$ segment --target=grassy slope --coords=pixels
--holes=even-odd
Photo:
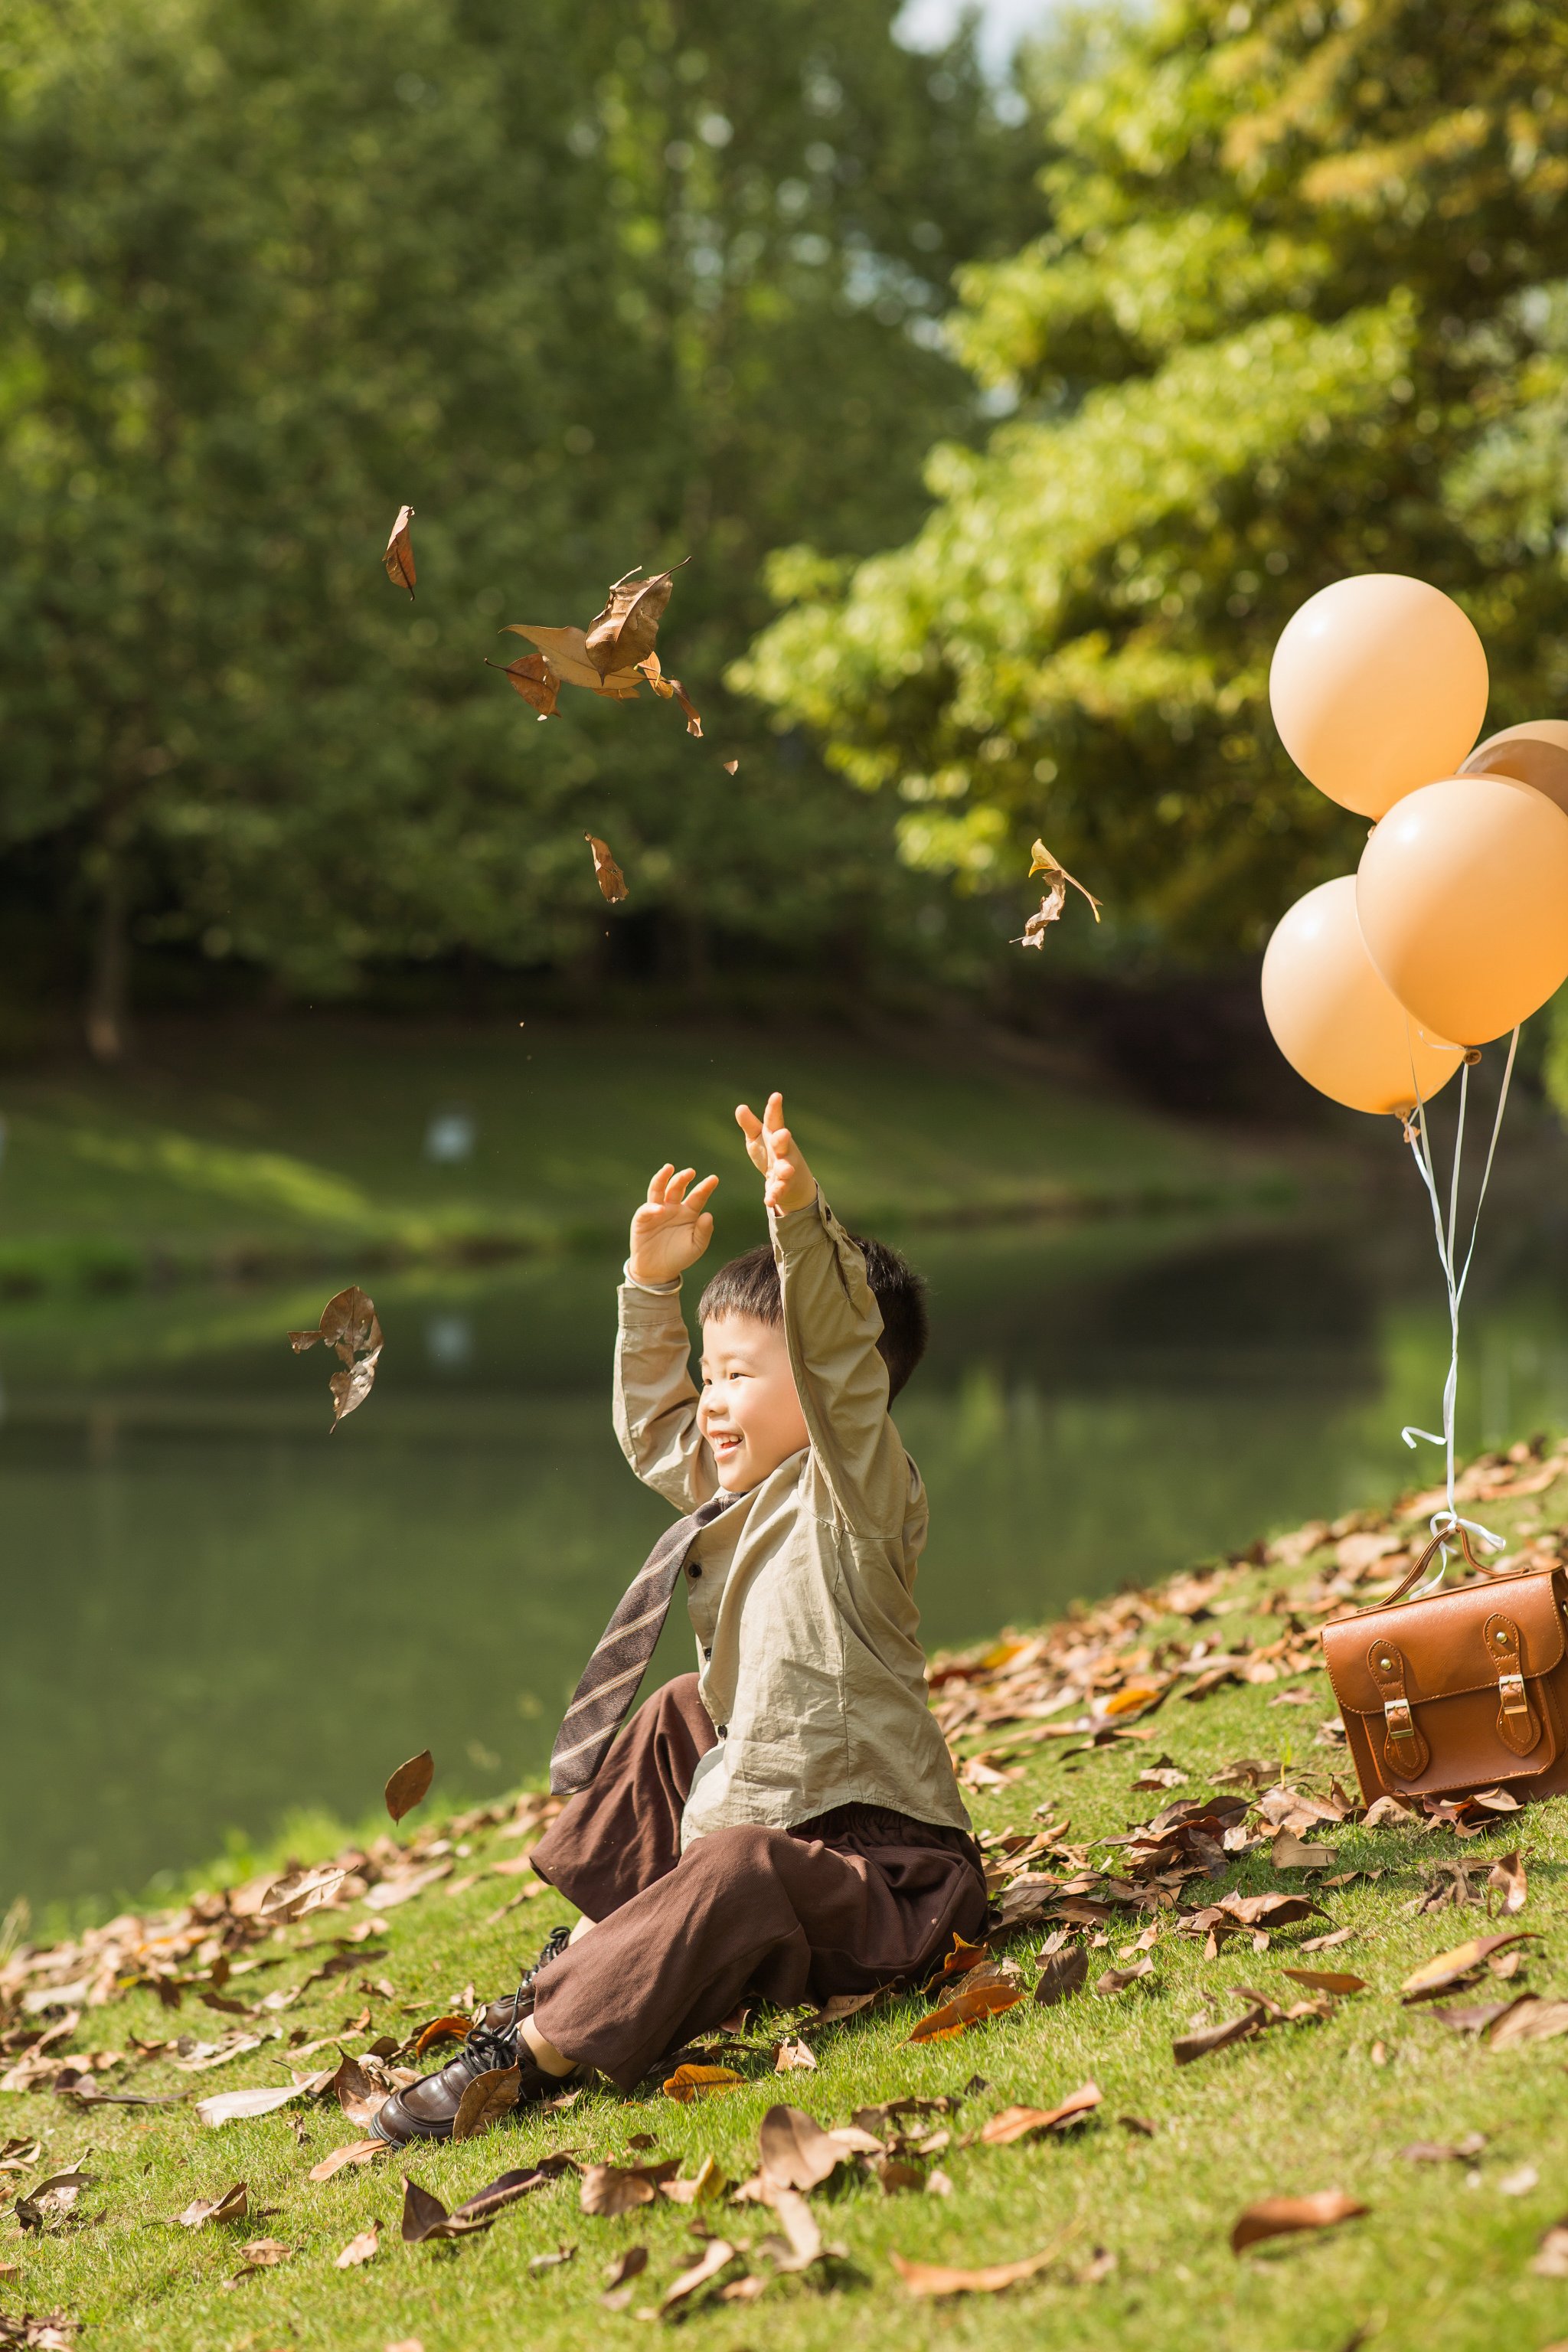
[[[825,2229],[850,2252],[833,2286],[780,2281],[761,2306],[706,2306],[685,2323],[705,2352],[828,2352],[852,2328],[859,2352],[984,2345],[988,2352],[1161,2346],[1163,2352],[1340,2352],[1363,2326],[1390,2347],[1532,2352],[1568,2335],[1568,2284],[1533,2277],[1526,2266],[1540,2231],[1568,2204],[1568,2129],[1561,2043],[1491,2053],[1397,2000],[1398,1983],[1416,1963],[1486,1927],[1479,1910],[1414,1916],[1413,1901],[1431,1864],[1460,1853],[1473,1861],[1521,1843],[1530,1866],[1531,1986],[1568,1992],[1568,1809],[1559,1801],[1475,1841],[1394,1826],[1339,1833],[1340,1864],[1385,1873],[1322,1898],[1355,1938],[1321,1961],[1371,1979],[1327,2024],[1280,2031],[1177,2071],[1170,2047],[1208,1995],[1245,1982],[1290,1998],[1281,1969],[1310,1927],[1284,1930],[1263,1958],[1234,1941],[1211,1963],[1187,1938],[1162,1937],[1153,1984],[1044,2011],[1027,2005],[952,2043],[906,2049],[919,1998],[823,2035],[816,2074],[769,2075],[698,2107],[591,2095],[567,2116],[415,2158],[408,2168],[448,2203],[554,2145],[614,2156],[641,2129],[690,2169],[710,2152],[732,2179],[752,2168],[759,2118],[781,2090],[827,2123],[879,2098],[961,2089],[975,2070],[989,2079],[959,2118],[969,2126],[1008,2101],[1050,2105],[1091,2074],[1105,2091],[1104,2118],[1069,2142],[948,2152],[952,2197],[886,2196],[868,2179],[815,2200]],[[397,2164],[312,2186],[304,2176],[326,2148],[355,2136],[336,2114],[310,2108],[304,2147],[280,2115],[203,2133],[188,2112],[104,2109],[87,2116],[40,2095],[0,2100],[0,2135],[39,2133],[49,2169],[85,2159],[101,2180],[83,2203],[102,2223],[37,2241],[0,2229],[0,2260],[20,2263],[21,2279],[0,2284],[0,2308],[64,2306],[90,2324],[96,2352],[269,2352],[276,2346],[368,2352],[413,2336],[430,2352],[647,2341],[635,2315],[695,2253],[687,2212],[666,2206],[616,2221],[584,2218],[570,2178],[504,2213],[490,2235],[448,2250],[401,2246]],[[1334,1766],[1312,1738],[1332,1699],[1313,1675],[1314,1706],[1272,1708],[1270,1687],[1224,1688],[1198,1706],[1167,1701],[1151,1742],[1068,1759],[1054,1742],[1021,1781],[974,1803],[979,1826],[1026,1825],[1037,1802],[1071,1812],[1075,1839],[1147,1818],[1163,1800],[1129,1794],[1139,1762],[1164,1748],[1192,1775],[1184,1797],[1237,1755],[1280,1757],[1293,1775]],[[339,1978],[288,2013],[314,2037],[372,2000],[378,2032],[447,2005],[470,1982],[492,1993],[565,1908],[548,1894],[497,1926],[484,1920],[518,1882],[489,1879],[454,1900],[434,1892],[387,1916],[387,1956],[366,1971],[396,1986],[397,2003]],[[914,2305],[893,2278],[889,2251],[973,2265],[1026,2254],[1071,2224],[1079,2230],[1062,2270],[997,2298]],[[1234,2215],[1259,2196],[1336,2188],[1364,2200],[1371,2216],[1321,2238],[1279,2240],[1238,2262],[1226,2242]],[[233,2231],[177,2231],[163,2218],[243,2177],[270,2216]],[[166,2033],[174,2021],[143,1991],[89,2015],[94,2043]],[[638,2242],[652,2259],[629,2315],[606,2315],[595,2301],[606,2262]],[[1463,2164],[1416,2165],[1398,2153],[1411,2140],[1453,2140],[1476,2128],[1489,2136],[1473,2183]],[[299,2250],[291,2263],[225,2292],[242,2240],[261,2231]],[[380,2218],[384,2251],[369,2269],[339,2273],[331,2259],[355,2231]],[[1291,1580],[1279,1568],[1241,1573],[1223,1605],[1246,1611]],[[253,2057],[196,2079],[201,2094],[279,2077]],[[1266,1857],[1250,1856],[1213,1892],[1277,1884]],[[1226,1617],[1222,1638],[1274,1639],[1278,1615]],[[1100,2244],[1117,2257],[1103,2284],[1077,2284],[1070,2273]],[[1501,1528],[1540,1520],[1551,1496],[1484,1512]],[[576,2245],[572,2265],[531,2274],[531,2257]],[[718,2223],[754,2240],[766,2222],[744,2208]],[[1155,2121],[1152,2140],[1129,2136],[1113,2118],[1129,2112]],[[1528,2163],[1540,2184],[1516,2196],[1499,2183]],[[1174,1617],[1143,1630],[1142,1641],[1191,1633]],[[179,2022],[200,2033],[225,2022],[195,2007]],[[157,2066],[143,2087],[184,2085]],[[264,1979],[295,1982],[304,1960]]]
[[[409,1029],[338,1022],[167,1033],[125,1072],[10,1073],[0,1083],[8,1138],[0,1179],[0,1279],[133,1278],[152,1256],[174,1267],[338,1263],[349,1252],[386,1262],[552,1244],[618,1232],[659,1148],[738,1173],[732,1104],[784,1087],[838,1206],[865,1222],[905,1222],[1089,1207],[1227,1203],[1283,1189],[1278,1166],[1146,1112],[949,1049],[892,1048],[827,1038],[777,1045],[757,1035],[565,1027]],[[464,1108],[479,1130],[473,1156],[458,1168],[431,1165],[423,1150],[432,1114]]]

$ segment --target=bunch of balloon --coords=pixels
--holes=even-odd
[[[1459,1310],[1523,1022],[1568,981],[1568,723],[1552,719],[1509,727],[1477,743],[1489,693],[1486,654],[1469,617],[1442,591],[1405,574],[1369,574],[1342,579],[1307,600],[1280,634],[1270,672],[1270,705],[1284,748],[1312,783],[1336,803],[1374,820],[1357,873],[1318,887],[1288,911],[1270,938],[1261,975],[1265,1013],[1278,1045],[1300,1076],[1332,1099],[1365,1112],[1399,1114],[1431,1206],[1448,1297],[1452,1344],[1441,1433],[1406,1429],[1406,1443],[1424,1437],[1445,1447],[1448,1497],[1433,1530],[1499,1540],[1457,1514],[1453,1490]],[[1458,1255],[1458,1208],[1469,1071],[1485,1043],[1510,1038],[1488,1151],[1463,1263]],[[1445,1218],[1425,1107],[1458,1071],[1460,1077],[1454,1163]]]

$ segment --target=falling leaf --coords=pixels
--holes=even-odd
[[[774,2071],[780,2073],[794,2071],[816,2071],[817,2063],[816,2059],[807,2044],[802,2041],[786,2037],[777,2044],[774,2055]]]
[[[216,2129],[235,2120],[252,2118],[273,2112],[304,2095],[303,2087],[290,2085],[281,2089],[261,2086],[218,2095],[195,2104],[195,2112],[204,2125]]]
[[[387,1780],[384,1793],[386,1808],[395,1823],[400,1822],[403,1818],[423,1801],[432,1784],[434,1769],[431,1751],[426,1749],[399,1766]]]
[[[320,1907],[338,1891],[348,1873],[342,1867],[328,1864],[311,1870],[289,1872],[271,1885],[256,1911],[258,1920],[278,1925],[292,1922]]]
[[[662,2087],[666,2095],[680,2103],[731,2091],[741,2086],[743,2078],[732,2069],[716,2065],[689,2063],[679,2065],[670,2077],[664,2081]]]
[[[663,672],[657,654],[653,654],[637,666],[658,698],[666,699],[674,698],[678,700],[686,717],[687,734],[700,739],[703,730],[700,717],[679,679]]]
[[[412,601],[414,597],[416,575],[408,527],[415,517],[415,509],[405,504],[399,509],[384,556],[384,566],[393,584],[407,588]]]
[[[732,776],[738,772],[740,761],[736,759],[726,759],[721,764],[725,772]]]
[[[1329,2228],[1368,2212],[1371,2209],[1339,2190],[1333,2189],[1301,2197],[1268,2198],[1247,2208],[1234,2224],[1229,2237],[1232,2252],[1238,2253],[1250,2245],[1276,2235]]]
[[[1239,2017],[1219,2024],[1199,2028],[1174,2041],[1172,2046],[1177,2065],[1186,2064],[1257,2034],[1266,2023],[1267,2012],[1262,2007],[1254,2005]]]
[[[313,2181],[324,2181],[346,2166],[360,2166],[389,2152],[388,2144],[377,2138],[368,2138],[345,2144],[333,2150],[311,2168],[308,2177]]]
[[[1408,1977],[1400,1988],[1405,2004],[1423,2000],[1455,1985],[1482,1965],[1496,1951],[1528,1939],[1539,1940],[1531,1931],[1516,1931],[1511,1934],[1473,1938],[1451,1950],[1437,1955]]]
[[[216,2199],[195,2199],[182,2212],[171,2218],[174,2223],[189,2229],[198,2228],[211,2222],[227,2222],[245,2219],[248,2211],[248,2190],[245,2181],[238,2181]]]
[[[889,2256],[910,2294],[921,2298],[936,2298],[970,2293],[994,2294],[1037,2275],[1057,2259],[1060,2242],[1024,2260],[968,2270],[910,2260],[894,2252]]]
[[[644,568],[639,564],[611,585],[605,606],[584,632],[586,656],[601,677],[638,666],[652,654],[660,619],[668,606],[673,588],[673,569],[647,578],[638,578]]]
[[[374,2220],[368,2229],[359,2232],[349,2241],[335,2258],[334,2268],[346,2270],[367,2263],[375,2257],[379,2250],[379,2222]]]
[[[1526,1871],[1519,1852],[1515,1850],[1494,1862],[1488,1874],[1487,1885],[1503,1894],[1504,1900],[1501,1907],[1505,1916],[1515,1916],[1524,1907],[1528,1890]]]
[[[637,700],[639,688],[638,674],[635,668],[625,668],[603,677],[589,658],[584,633],[577,627],[546,627],[531,625],[509,625],[503,633],[520,635],[536,646],[561,679],[610,699]]]
[[[563,679],[543,653],[536,653],[518,658],[505,666],[494,664],[485,657],[485,666],[497,669],[534,710],[541,721],[557,714],[557,702]]]
[[[627,889],[624,876],[605,841],[591,834],[584,834],[593,854],[596,881],[605,901],[613,905],[623,901],[627,896]]]
[[[696,2263],[678,2275],[666,2291],[658,2306],[661,2316],[688,2302],[733,2260],[738,2249],[721,2238],[714,2238],[709,2242],[701,2256]]]
[[[373,1301],[354,1285],[334,1295],[322,1311],[319,1328],[289,1332],[289,1338],[296,1354],[305,1352],[321,1339],[333,1349],[344,1369],[332,1375],[328,1385],[334,1401],[333,1427],[362,1403],[371,1392],[384,1339]]]
[[[1090,2080],[1055,2108],[1046,2111],[1017,2105],[1006,2107],[982,2126],[979,2137],[984,2145],[1005,2146],[1044,2132],[1068,2130],[1082,2122],[1101,2104],[1102,2095],[1098,2085]]]
[[[1042,950],[1048,927],[1059,919],[1065,907],[1067,888],[1069,885],[1088,900],[1098,924],[1101,903],[1058,863],[1039,838],[1032,845],[1030,876],[1045,875],[1047,890],[1037,913],[1027,919],[1021,940],[1014,942]]]
[[[1018,2004],[1026,1997],[1023,1986],[996,1968],[975,1969],[963,1981],[963,1989],[928,2013],[906,2039],[915,2044],[954,2037]]]
[[[656,2201],[661,2183],[679,2172],[679,2158],[671,2158],[655,2166],[622,2167],[608,2163],[590,2164],[584,2170],[580,2190],[580,2206],[584,2214],[614,2216]]]
[[[1051,1955],[1041,1969],[1033,1997],[1037,2004],[1048,2006],[1058,2004],[1080,1990],[1086,1981],[1088,1971],[1088,1955],[1081,1946],[1075,1946]]]

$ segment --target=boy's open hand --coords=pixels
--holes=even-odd
[[[677,1171],[667,1162],[650,1181],[646,1203],[638,1208],[632,1220],[628,1269],[633,1279],[644,1282],[672,1281],[700,1257],[711,1238],[713,1220],[706,1206],[720,1180],[713,1174],[693,1185],[694,1169]]]
[[[745,1104],[737,1108],[735,1117],[746,1141],[747,1153],[755,1168],[764,1176],[764,1202],[770,1211],[780,1215],[812,1205],[817,1196],[817,1184],[784,1122],[782,1094],[775,1092],[770,1096],[761,1120]]]

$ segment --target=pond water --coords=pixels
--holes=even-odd
[[[481,1796],[543,1768],[561,1706],[619,1592],[668,1515],[626,1471],[608,1425],[607,1370],[616,1267],[578,1258],[375,1285],[388,1341],[379,1387],[364,1410],[329,1437],[325,1366],[290,1356],[282,1334],[319,1312],[322,1286],[8,1308],[0,1317],[0,1526],[4,1530],[0,1911],[20,1891],[39,1906],[141,1887],[267,1835],[300,1810],[366,1821],[391,1766],[427,1744],[437,1757],[437,1798]],[[1447,1358],[1447,1317],[1415,1206],[1399,1202],[1340,1228],[1209,1229],[1173,1221],[919,1236],[910,1248],[931,1279],[934,1343],[897,1417],[930,1486],[933,1530],[918,1591],[931,1646],[970,1640],[1298,1520],[1436,1475],[1436,1449],[1404,1450],[1400,1423],[1434,1424]],[[1568,1419],[1568,1240],[1561,1218],[1505,1216],[1478,1273],[1459,1419],[1468,1446]],[[686,1670],[690,1635],[668,1627],[654,1675]]]

